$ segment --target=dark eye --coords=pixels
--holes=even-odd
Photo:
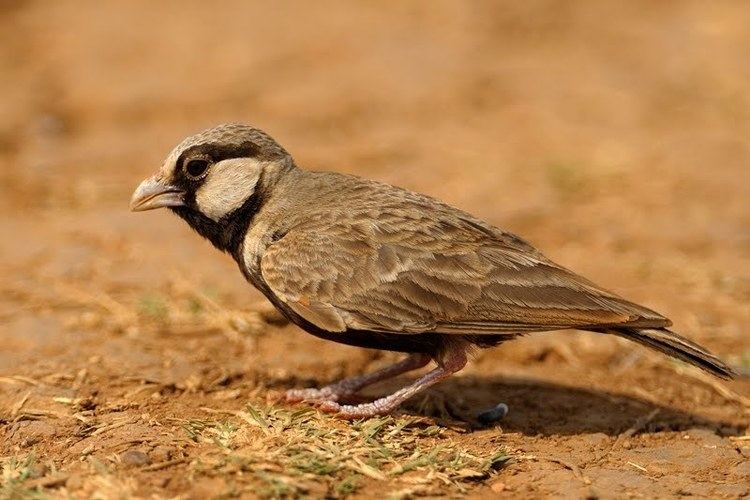
[[[188,161],[185,167],[185,170],[188,176],[192,178],[200,178],[207,170],[209,166],[209,162],[204,159],[194,159],[189,161]]]

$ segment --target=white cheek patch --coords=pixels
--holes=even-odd
[[[209,173],[196,193],[196,204],[201,212],[214,221],[218,221],[224,216],[241,207],[253,194],[262,170],[262,164],[256,160],[248,158],[239,158],[219,162],[210,167]]]

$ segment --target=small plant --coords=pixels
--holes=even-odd
[[[558,198],[564,201],[569,200],[581,194],[586,188],[588,183],[585,173],[580,166],[569,163],[556,162],[548,165],[546,171],[548,182],[555,192]]]
[[[23,458],[13,457],[0,459],[0,498],[14,500],[33,500],[49,499],[49,496],[39,489],[30,489],[23,486],[24,482],[32,477],[33,473],[33,467],[36,462],[36,458],[34,454],[30,454]]]
[[[152,319],[163,321],[167,319],[169,312],[168,306],[166,300],[160,294],[147,294],[142,297],[139,304],[139,310],[141,314]]]

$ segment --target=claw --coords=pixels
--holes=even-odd
[[[315,405],[321,412],[337,414],[341,411],[341,405],[334,401],[318,401]]]

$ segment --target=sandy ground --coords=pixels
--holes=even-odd
[[[723,383],[622,340],[572,332],[537,335],[481,353],[467,369],[391,417],[349,424],[277,400],[286,388],[316,385],[381,366],[397,356],[326,343],[279,321],[261,295],[244,282],[234,264],[167,213],[129,214],[126,204],[133,189],[183,136],[223,121],[249,122],[270,131],[307,168],[359,174],[431,194],[528,238],[556,261],[672,318],[678,331],[705,344],[746,373],[750,368],[750,48],[750,6],[745,2],[321,2],[42,2],[7,0],[0,7],[0,497],[159,498],[343,496],[405,498],[421,495],[533,497],[738,497],[750,494],[750,380]],[[475,414],[500,402],[508,403],[511,413],[494,427],[478,427]],[[365,392],[372,398],[395,387],[388,383]]]

